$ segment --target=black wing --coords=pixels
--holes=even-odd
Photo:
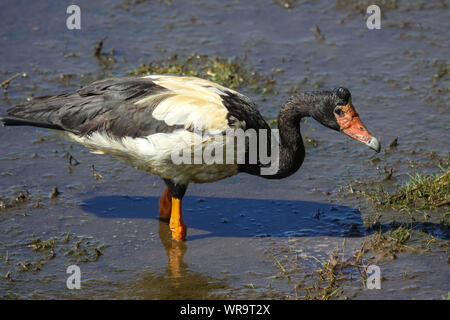
[[[145,96],[158,94],[159,100],[171,95],[170,91],[154,83],[151,79],[143,78],[112,78],[95,82],[79,90],[74,94],[63,94],[55,96],[40,97],[24,104],[13,107],[7,111],[8,115],[0,118],[5,125],[27,125],[68,131],[80,135],[85,135],[95,131],[105,131],[114,136],[121,137],[128,136],[135,137],[144,136],[156,132],[169,132],[174,130],[174,126],[168,126],[162,121],[158,121],[151,116],[153,110],[158,104],[154,99],[154,105],[136,105],[135,102]]]

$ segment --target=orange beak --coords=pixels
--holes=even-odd
[[[349,104],[341,107],[341,109],[345,115],[341,116],[335,115],[337,121],[340,127],[340,130],[347,135],[367,145],[371,148],[377,152],[380,152],[381,147],[379,142],[366,128],[361,121],[358,115],[352,106]]]

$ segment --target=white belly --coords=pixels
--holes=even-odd
[[[201,137],[187,130],[178,130],[171,133],[159,133],[140,138],[133,138],[129,137],[121,138],[114,138],[102,133],[96,132],[88,136],[80,137],[71,133],[66,134],[66,137],[91,149],[96,153],[107,154],[140,170],[151,173],[165,179],[170,179],[177,183],[183,184],[212,182],[232,176],[238,173],[238,167],[236,163],[226,164],[225,157],[220,160],[207,163],[203,160],[199,162],[194,162],[193,155],[194,150],[204,152],[207,147],[211,150],[211,146],[225,148],[226,141],[219,133],[217,136]],[[184,159],[190,158],[190,161],[183,161],[178,164],[180,157],[174,162],[174,154],[179,154],[184,151]],[[191,154],[187,154],[186,150],[191,150]]]

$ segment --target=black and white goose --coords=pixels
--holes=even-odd
[[[173,154],[180,154],[184,151],[198,149],[205,151],[213,145],[216,151],[218,142],[224,149],[230,140],[222,139],[228,132],[238,129],[245,131],[253,129],[266,134],[257,136],[258,142],[264,137],[269,145],[273,141],[270,129],[252,101],[242,94],[209,81],[194,77],[152,75],[144,77],[115,78],[98,81],[80,89],[75,93],[37,98],[24,104],[15,106],[7,111],[7,115],[0,118],[4,125],[11,126],[27,125],[56,130],[70,139],[90,148],[94,152],[113,156],[140,170],[154,174],[164,179],[167,187],[160,200],[159,218],[169,220],[173,238],[179,240],[185,240],[187,228],[182,219],[181,202],[189,183],[202,183],[216,181],[243,172],[271,179],[279,179],[289,176],[298,170],[304,159],[305,151],[300,130],[300,120],[304,117],[312,117],[326,127],[342,132],[379,152],[380,145],[377,139],[371,135],[362,123],[352,104],[350,91],[341,87],[332,91],[303,92],[290,97],[282,107],[278,116],[279,144],[276,171],[266,175],[261,173],[270,163],[261,161],[259,151],[256,160],[249,154],[253,150],[250,142],[244,145],[244,161],[236,160],[210,163],[202,162],[173,162]]]

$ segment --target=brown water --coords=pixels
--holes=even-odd
[[[13,80],[0,106],[0,113],[31,96],[40,96],[75,90],[85,83],[111,75],[121,75],[142,63],[164,59],[173,54],[185,56],[195,53],[226,57],[247,56],[247,63],[262,73],[270,73],[273,67],[285,70],[275,76],[277,94],[257,95],[246,91],[258,104],[263,117],[273,118],[293,90],[329,89],[343,84],[352,91],[354,104],[366,126],[387,146],[395,137],[399,137],[398,149],[378,155],[379,161],[370,160],[375,154],[364,146],[309,120],[302,125],[302,134],[317,140],[318,146],[308,148],[304,165],[295,175],[281,181],[268,181],[242,174],[213,184],[191,185],[184,203],[185,221],[189,228],[186,244],[170,240],[168,227],[157,220],[157,201],[165,186],[158,178],[144,174],[106,157],[92,154],[43,130],[35,128],[0,128],[0,198],[15,198],[20,190],[29,190],[28,200],[7,210],[0,210],[0,298],[130,298],[134,299],[273,298],[295,298],[295,285],[315,268],[312,257],[324,259],[345,240],[348,254],[359,248],[369,232],[362,221],[377,210],[369,204],[353,197],[344,197],[336,191],[352,180],[367,182],[382,180],[385,168],[394,168],[394,181],[387,188],[400,184],[415,172],[438,172],[438,162],[449,154],[449,71],[437,77],[443,65],[448,69],[450,11],[448,1],[399,1],[396,9],[381,6],[383,14],[381,30],[367,30],[365,17],[356,6],[364,1],[296,1],[291,10],[284,9],[276,0],[252,1],[78,1],[82,14],[82,30],[67,30],[65,21],[66,4],[60,1],[33,1],[3,0],[0,5],[0,82],[19,72],[28,75]],[[365,298],[440,299],[450,291],[448,214],[446,226],[430,211],[431,220],[415,227],[437,238],[441,245],[427,252],[401,254],[394,260],[379,263],[383,277],[382,290],[368,290],[357,280],[350,282],[340,297]],[[106,68],[92,56],[96,42],[107,35],[103,51],[114,49],[117,62]],[[67,290],[66,267],[78,263],[82,272],[82,290]],[[289,275],[281,274],[274,256],[281,258],[296,256],[299,267]],[[44,240],[55,238],[56,244],[51,250],[35,251],[27,245],[36,238]],[[409,222],[405,214],[382,212],[386,230],[392,221]],[[80,258],[68,254],[78,240],[88,253]],[[313,33],[314,24],[319,26],[326,40],[318,41]],[[55,185],[61,193],[56,199],[49,199],[49,194]],[[93,252],[103,244],[107,247],[97,259]],[[100,180],[93,179],[92,166],[104,177]],[[81,163],[70,167],[67,153]]]

